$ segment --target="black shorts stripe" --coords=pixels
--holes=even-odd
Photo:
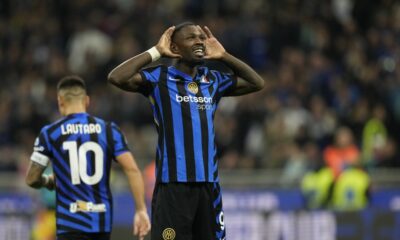
[[[62,233],[57,235],[57,240],[72,240],[76,239],[83,240],[110,240],[110,234],[109,232],[95,233],[77,232],[76,231],[74,232]]]
[[[165,126],[165,136],[160,136],[161,138],[166,137],[162,140],[166,142],[166,150],[168,161],[168,165],[169,181],[173,182],[177,181],[176,157],[175,144],[174,130],[173,125],[173,119],[172,112],[171,101],[168,89],[167,85],[167,69],[164,67],[162,67],[161,72],[159,87],[161,98],[163,115],[164,119],[163,119]]]
[[[190,107],[190,103],[182,101],[180,104],[181,108],[183,128],[184,138],[183,143],[184,141],[184,148],[186,164],[186,171],[187,181],[190,182],[196,181],[195,157],[194,152],[193,130],[192,121],[192,116]],[[185,88],[184,83],[180,82],[176,83],[178,91],[180,96],[184,96],[188,95]]]

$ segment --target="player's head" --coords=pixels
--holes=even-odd
[[[57,93],[59,110],[62,115],[66,115],[74,112],[85,111],[89,104],[89,97],[87,96],[86,85],[83,79],[78,76],[73,75],[67,76],[61,79],[57,85]]]
[[[191,22],[185,22],[176,26],[174,31],[171,37],[171,48],[172,52],[182,55],[182,61],[193,64],[201,64],[205,55],[206,48],[205,43],[206,37],[204,33],[201,28],[197,25]]]
[[[353,144],[353,133],[351,129],[345,126],[341,126],[336,130],[335,135],[335,142],[338,147],[345,147],[349,146]]]

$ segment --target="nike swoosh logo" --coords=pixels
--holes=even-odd
[[[169,80],[174,81],[181,81],[181,79],[177,78],[168,77]]]

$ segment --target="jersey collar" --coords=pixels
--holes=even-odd
[[[90,115],[86,112],[81,112],[79,113],[72,113],[67,115],[66,117],[70,117],[75,116],[79,117],[80,116],[85,116]]]
[[[203,78],[202,77],[207,75],[208,73],[208,68],[205,66],[201,66],[197,68],[197,72],[195,76],[193,78],[189,75],[177,69],[173,66],[169,66],[168,69],[170,71],[167,71],[175,77],[181,77],[186,81],[199,81]]]

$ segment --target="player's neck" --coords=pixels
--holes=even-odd
[[[71,106],[66,106],[63,112],[63,115],[67,116],[67,115],[79,113],[85,113],[86,111],[85,107],[78,105],[69,105]]]
[[[188,64],[187,62],[177,61],[174,65],[174,67],[180,71],[189,75],[192,77],[194,77],[196,75],[197,71],[197,64]]]

